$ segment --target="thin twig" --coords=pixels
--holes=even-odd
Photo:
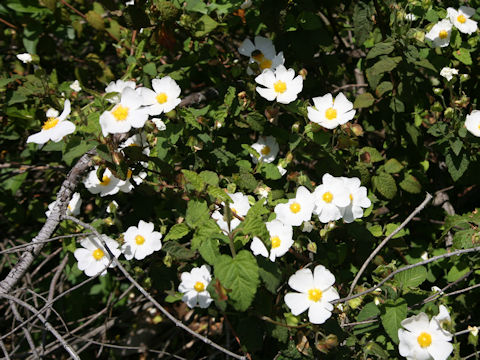
[[[46,243],[61,239],[68,238],[70,238],[80,236],[87,236],[93,234],[91,233],[79,233],[75,234],[65,235],[53,237],[52,238],[39,241],[36,242],[38,243]],[[0,254],[17,252],[17,250],[26,248],[27,247],[31,246],[31,244],[30,243],[26,243],[21,245],[16,246],[0,251]]]
[[[382,241],[370,255],[364,263],[355,277],[350,288],[348,295],[349,297],[352,293],[358,281],[368,265],[381,249],[385,246],[387,242],[408,224],[416,214],[418,214],[427,204],[432,198],[431,194],[427,193],[427,195],[424,200],[395,230]]]
[[[79,220],[75,217],[66,215],[64,219],[70,220],[90,230],[94,233],[98,240],[108,252],[111,258],[118,268],[123,274],[147,299],[153,303],[158,310],[159,310],[176,325],[195,337],[207,344],[236,359],[242,360],[246,360],[246,356],[241,356],[234,353],[217,344],[208,338],[197,333],[178,320],[172,315],[148,293],[128,272],[119,261],[111,252],[96,229],[92,226]]]
[[[36,350],[35,344],[31,335],[30,332],[26,326],[22,326],[22,329],[24,333],[25,337],[34,356],[38,357],[39,358],[38,352]],[[13,314],[16,320],[23,323],[23,319],[17,309],[16,304],[14,301],[9,301],[12,311]]]
[[[480,246],[472,248],[456,250],[456,251],[450,253],[446,253],[414,264],[408,265],[390,273],[388,276],[374,286],[366,290],[351,296],[346,297],[331,301],[331,304],[343,303],[358,297],[360,297],[372,292],[383,285],[385,283],[399,273],[420,266],[446,258],[457,256],[468,253],[476,252],[480,251]],[[480,284],[477,284],[468,288],[450,293],[444,295],[446,296],[453,295],[462,292],[468,291],[480,286]]]
[[[55,329],[34,307],[27,303],[15,297],[8,294],[1,294],[0,292],[0,297],[13,301],[23,307],[24,307],[33,313],[43,324],[61,343],[65,350],[69,353],[72,358],[76,360],[80,360],[80,358],[69,344],[65,340]]]
[[[0,342],[0,347],[2,350],[5,356],[5,360],[11,360],[8,352],[3,341],[1,339]]]

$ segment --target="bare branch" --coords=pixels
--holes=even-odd
[[[380,243],[370,255],[364,263],[355,277],[350,287],[348,295],[349,297],[352,293],[358,281],[368,265],[372,260],[391,238],[395,235],[409,223],[415,215],[419,213],[427,204],[432,198],[432,194],[431,196],[428,192],[424,200],[405,220],[389,235]]]
[[[39,358],[38,352],[36,350],[34,342],[29,330],[26,326],[22,326],[22,329],[26,338],[33,355]],[[9,301],[14,316],[17,321],[22,322],[23,322],[23,319],[18,311],[18,310],[14,301]]]

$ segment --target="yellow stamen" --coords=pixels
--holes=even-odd
[[[132,175],[132,170],[128,169],[127,174],[127,179],[130,179]]]
[[[194,286],[194,288],[197,292],[201,292],[205,290],[205,286],[202,282],[198,281],[197,281]]]
[[[430,334],[425,332],[423,332],[417,337],[417,341],[422,348],[424,348],[430,346],[432,342],[432,338]]]
[[[295,202],[293,202],[290,206],[290,208],[291,212],[295,214],[299,212],[301,209],[301,207],[299,203]]]
[[[237,214],[237,210],[235,208],[231,207],[230,210],[233,212],[231,213]]]
[[[263,70],[269,68],[267,69],[271,68],[272,64],[272,61],[268,59],[265,59],[259,63],[259,67]]]
[[[351,194],[350,193],[349,197],[352,203],[353,199],[353,195]]]
[[[325,116],[328,120],[332,120],[336,118],[337,118],[337,110],[331,107],[325,111]]]
[[[325,192],[322,197],[323,201],[325,201],[327,203],[331,203],[333,199],[333,194],[330,192]]]
[[[286,83],[280,80],[278,80],[278,81],[274,83],[274,88],[275,92],[280,93],[284,93],[287,89]]]
[[[316,288],[308,290],[308,299],[312,301],[317,302],[321,300],[323,294],[321,290]]]
[[[463,14],[461,14],[457,17],[457,21],[463,24],[464,23],[468,20],[467,19]]]
[[[258,50],[254,50],[251,55],[254,60],[260,63],[260,62],[264,60],[265,58],[262,52]]]
[[[115,118],[118,121],[124,121],[128,116],[129,112],[129,108],[127,107],[125,107],[120,104],[119,103],[111,112],[111,113]]]
[[[111,181],[110,177],[109,177],[105,175],[103,175],[102,180],[100,183],[100,185],[105,186],[107,186],[110,182]]]
[[[50,117],[44,122],[44,123],[42,127],[43,130],[48,130],[54,127],[58,124],[59,120],[58,118]]]
[[[104,256],[105,255],[103,251],[99,248],[96,248],[98,249],[94,250],[92,255],[97,261],[102,259]]]
[[[156,97],[157,102],[160,104],[165,104],[163,103],[167,102],[168,97],[167,94],[162,92],[163,93],[158,94]]]
[[[280,246],[281,242],[280,238],[278,236],[274,236],[270,238],[271,242],[271,245],[272,249],[276,248]]]
[[[264,146],[261,151],[262,156],[263,155],[267,155],[269,154],[271,150],[269,146]]]
[[[137,245],[141,245],[145,242],[145,238],[141,235],[136,235],[135,240],[135,241]]]
[[[445,30],[441,30],[439,33],[439,38],[442,39],[446,39],[448,36],[448,32]]]

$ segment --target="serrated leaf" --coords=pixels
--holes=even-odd
[[[394,44],[390,41],[384,41],[386,42],[382,42],[375,44],[375,45],[368,53],[366,57],[366,59],[371,59],[378,56],[383,55],[387,55],[391,53],[394,49]]]
[[[463,147],[463,142],[459,139],[458,138],[454,141],[451,140],[450,143],[451,148],[454,154],[457,156],[459,155]]]
[[[468,50],[464,48],[461,48],[453,52],[454,57],[466,65],[472,65],[472,59],[469,50]]]
[[[401,326],[401,322],[406,318],[407,312],[407,304],[405,300],[401,298],[394,301],[392,300],[387,300],[384,305],[384,308],[381,317],[381,321],[384,328],[387,333],[393,341],[397,344],[399,343],[398,334],[398,330]]]
[[[210,219],[207,205],[204,200],[190,200],[187,205],[186,218],[185,217],[186,222],[190,227],[195,228],[201,225]]]
[[[170,230],[166,236],[165,235],[164,241],[173,240],[179,239],[187,235],[190,230],[188,226],[184,223],[179,223],[181,224],[175,224]]]
[[[354,29],[355,43],[359,46],[361,46],[369,36],[372,29],[373,25],[371,21],[371,11],[369,5],[362,1],[358,1],[355,6],[353,13],[353,21]]]
[[[201,176],[200,176],[196,173],[192,171],[183,169],[182,172],[187,182],[193,185],[194,189],[198,191],[202,191],[205,185],[204,181]]]
[[[420,193],[422,188],[420,183],[419,182],[415,177],[410,174],[405,174],[404,178],[399,184],[400,187],[404,190],[408,192],[413,194],[417,194]]]
[[[427,276],[427,272],[426,268],[422,266],[416,267],[399,273],[394,277],[397,282],[399,282],[402,287],[409,287],[414,288],[420,285],[426,280]]]
[[[208,185],[218,186],[219,182],[219,180],[218,176],[215,172],[206,170],[204,170],[199,174],[205,183],[210,184]]]
[[[353,107],[357,109],[360,108],[365,108],[369,107],[374,103],[375,99],[372,94],[371,94],[367,92],[357,96],[354,103]]]
[[[199,247],[198,250],[200,254],[205,261],[211,265],[215,264],[217,259],[220,255],[219,247],[219,243],[217,239],[210,238],[206,238]]]
[[[445,158],[445,162],[447,166],[448,170],[454,181],[456,181],[461,178],[464,173],[468,169],[469,161],[465,153],[463,153],[459,156],[454,155],[453,153],[449,152]]]
[[[360,149],[359,154],[362,160],[363,161],[367,163],[373,163],[381,161],[385,160],[384,159],[380,152],[376,149],[372,147],[362,147],[364,148]]]
[[[373,177],[372,180],[374,186],[381,195],[390,200],[394,198],[397,192],[397,187],[394,178],[389,174],[381,171],[378,175]]]
[[[465,249],[475,247],[480,245],[480,235],[477,229],[467,229],[465,230],[460,230],[455,233],[453,237],[453,247],[457,249]]]
[[[240,187],[250,192],[254,191],[258,184],[257,180],[255,178],[251,173],[247,172],[241,172],[238,176],[235,181],[239,187]]]
[[[384,170],[389,173],[396,173],[400,172],[403,168],[404,167],[398,160],[394,159],[390,159],[385,163],[384,168]]]
[[[165,242],[163,245],[162,250],[168,253],[175,258],[179,260],[186,260],[190,259],[195,256],[195,252],[189,249],[175,241],[171,241]]]
[[[251,129],[255,131],[263,132],[264,128],[263,124],[266,122],[266,117],[261,114],[254,112],[248,114],[246,118],[246,122],[249,124]]]
[[[260,171],[263,176],[267,179],[273,180],[277,180],[281,178],[282,176],[277,168],[278,167],[271,163],[263,163],[260,168]]]
[[[196,37],[202,37],[204,36],[216,28],[219,24],[218,22],[217,22],[209,16],[207,15],[203,15],[194,25],[194,30],[193,35]]]
[[[234,259],[227,255],[222,255],[218,257],[214,269],[214,273],[224,287],[231,290],[229,297],[233,302],[234,308],[239,311],[246,311],[254,299],[255,294],[260,281],[259,279],[258,266],[254,256],[248,250],[241,250]]]

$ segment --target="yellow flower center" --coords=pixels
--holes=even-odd
[[[102,180],[100,183],[100,185],[105,186],[107,186],[110,182],[111,181],[110,177],[109,177],[105,175],[103,175]]]
[[[274,236],[270,238],[271,242],[271,245],[272,249],[276,248],[280,246],[281,242],[280,238],[278,236]]]
[[[202,282],[198,281],[197,281],[194,286],[194,288],[197,292],[201,292],[205,290],[205,286]]]
[[[132,170],[130,169],[128,169],[127,174],[127,179],[130,179],[132,175]]]
[[[105,255],[103,251],[99,248],[95,249],[97,250],[94,250],[92,255],[97,261],[102,259],[104,256]]]
[[[141,245],[145,242],[145,238],[141,235],[136,235],[135,240],[135,241],[137,245]]]
[[[274,83],[274,88],[275,92],[280,93],[284,93],[287,89],[286,83],[280,80],[278,80],[278,81]]]
[[[260,63],[262,61],[266,58],[260,50],[254,50],[251,55],[254,60]]]
[[[259,66],[262,70],[271,68],[272,64],[272,61],[268,59],[265,58],[264,60],[259,63]]]
[[[325,111],[325,116],[328,120],[332,120],[336,118],[337,118],[337,110],[331,107]]]
[[[323,200],[327,203],[331,203],[333,199],[333,194],[330,192],[325,192],[322,197]]]
[[[72,209],[70,205],[67,205],[67,209],[71,211],[72,211]]]
[[[54,127],[58,124],[59,120],[58,118],[50,117],[44,122],[44,123],[42,127],[43,130],[48,130]]]
[[[466,22],[467,18],[462,14],[461,14],[457,17],[457,21],[463,24],[464,23]]]
[[[267,155],[269,154],[271,150],[269,146],[264,146],[261,151],[262,156],[263,155]]]
[[[423,332],[417,337],[417,341],[422,348],[424,348],[430,346],[432,342],[432,338],[430,334],[425,332]]]
[[[446,39],[448,36],[448,32],[445,30],[441,30],[439,33],[439,38],[442,39]]]
[[[349,197],[352,203],[353,199],[353,195],[351,194],[350,193]]]
[[[312,289],[308,290],[308,299],[312,301],[317,302],[322,298],[322,291],[319,289],[313,288],[315,289]]]
[[[158,94],[156,97],[157,102],[160,104],[163,104],[168,101],[166,100],[168,99],[167,94],[162,92],[163,93]]]
[[[299,212],[301,209],[301,207],[299,203],[295,202],[293,202],[290,206],[290,208],[291,212],[295,214]]]
[[[125,107],[120,104],[116,106],[114,110],[111,111],[111,113],[115,118],[118,121],[124,121],[128,116],[129,112],[129,108],[127,107]]]

